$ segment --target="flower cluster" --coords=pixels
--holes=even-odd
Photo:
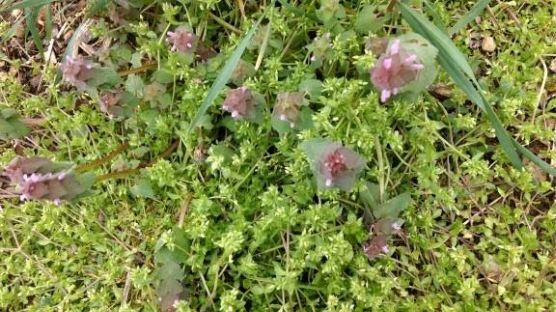
[[[184,27],[180,25],[174,32],[168,31],[166,41],[172,45],[171,51],[175,51],[187,53],[190,53],[194,51],[196,42],[196,35],[189,31]]]
[[[48,200],[53,202],[58,205],[64,200],[71,200],[85,191],[77,179],[74,173],[66,169],[61,169],[60,165],[54,163],[47,159],[39,157],[24,158],[22,157],[16,157],[7,167],[4,174],[16,185],[19,192],[21,193],[20,200]]]
[[[381,90],[381,94],[380,98],[381,102],[386,102],[392,95],[396,95],[400,89],[410,82],[414,81],[417,77],[419,72],[424,68],[423,64],[419,63],[417,55],[406,51],[401,45],[399,39],[395,39],[392,43],[389,48],[377,61],[371,71],[371,81],[377,88]]]
[[[63,78],[65,81],[81,90],[85,89],[87,85],[86,81],[92,77],[92,73],[93,63],[89,61],[81,59],[68,56],[65,60],[65,62],[59,64],[59,67],[62,72]]]
[[[241,88],[231,89],[228,92],[222,108],[226,111],[230,112],[232,117],[237,119],[253,117],[255,113],[255,107],[257,103],[254,98],[252,93],[245,87],[239,87]]]
[[[281,121],[288,122],[290,127],[294,128],[298,122],[300,110],[303,104],[304,97],[302,92],[284,92],[277,95],[277,102],[275,106],[273,111],[273,115],[279,118]]]
[[[365,163],[363,158],[353,151],[343,146],[339,143],[332,143],[324,149],[318,163],[318,173],[321,180],[323,180],[326,187],[331,187],[335,186],[341,188],[350,188],[354,184],[358,174],[362,169]]]
[[[101,96],[99,100],[100,106],[100,110],[108,115],[109,118],[112,119],[115,117],[123,116],[124,110],[122,106],[120,105],[123,94],[123,91],[116,91],[114,92],[110,92],[105,94]]]
[[[312,52],[311,59],[310,57],[311,62],[315,62],[319,60],[323,61],[325,57],[328,52],[333,46],[333,45],[330,41],[331,36],[330,32],[325,33],[322,37],[315,37],[312,44],[308,47]]]
[[[350,149],[345,147],[340,143],[331,141],[324,139],[312,139],[302,143],[301,147],[314,164],[314,170],[318,186],[321,189],[336,187],[342,190],[348,191],[354,184],[360,172],[363,168],[366,162],[360,155]]]

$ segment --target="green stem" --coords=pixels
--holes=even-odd
[[[379,168],[379,175],[378,179],[379,185],[379,198],[380,204],[384,202],[385,183],[384,182],[384,162],[382,152],[382,148],[377,134],[375,137],[375,146],[377,154],[377,160]]]
[[[210,12],[208,12],[208,15],[219,24],[229,30],[234,32],[238,34],[242,34],[241,30],[238,29],[232,25],[228,23],[219,17]]]

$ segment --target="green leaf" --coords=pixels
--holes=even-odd
[[[149,182],[145,180],[141,180],[131,188],[131,193],[137,197],[141,197],[154,198],[154,192]]]
[[[411,195],[408,193],[403,193],[393,198],[378,206],[374,209],[372,209],[373,214],[376,219],[388,219],[392,220],[397,219],[398,215],[408,207],[411,200]]]
[[[94,173],[88,172],[89,173],[79,174],[76,177],[76,178],[79,183],[84,190],[87,190],[91,188],[94,184],[96,180],[96,177]]]
[[[519,169],[523,167],[521,160],[514,147],[512,141],[480,89],[474,74],[465,57],[445,34],[429,21],[421,14],[412,9],[401,1],[399,4],[404,19],[409,23],[413,30],[421,35],[431,42],[439,51],[438,61],[445,70],[462,90],[466,93],[468,97],[486,113],[495,130],[500,143],[507,156],[514,166]]]
[[[19,114],[15,109],[11,108],[7,108],[0,111],[0,139],[8,140],[15,139],[22,137],[28,134],[30,130],[25,124],[21,122]]]
[[[107,9],[107,6],[110,2],[110,0],[95,0],[91,6],[90,4],[90,10],[87,12],[86,17],[91,17],[95,15],[101,11]]]
[[[362,10],[358,13],[355,21],[354,28],[357,32],[367,34],[368,32],[375,33],[380,30],[383,26],[384,18],[378,18],[376,12],[376,6],[369,5],[365,5]]]
[[[129,75],[126,81],[125,85],[126,91],[130,92],[130,93],[139,98],[143,98],[144,92],[145,85],[143,81],[140,76],[134,75]]]
[[[266,14],[263,14],[251,29],[249,30],[222,69],[210,89],[207,96],[202,103],[196,114],[193,118],[188,128],[187,133],[188,134],[197,126],[201,118],[212,104],[227,83],[240,60],[243,53],[249,44],[250,41],[259,25]],[[268,7],[274,7],[274,2]]]
[[[317,162],[318,161],[323,149],[330,145],[332,143],[337,143],[323,138],[313,138],[303,142],[299,145],[300,149],[304,152],[311,163]]]
[[[44,5],[49,4],[59,0],[24,0],[22,1],[17,3],[5,9],[1,10],[0,11],[1,12],[5,12],[12,11],[18,9],[29,9],[43,6]]]
[[[122,80],[118,73],[117,73],[115,69],[108,67],[98,67],[92,69],[91,78],[87,82],[88,86],[94,87],[98,87],[102,85],[115,86],[119,84]],[[129,77],[134,76],[133,74]]]
[[[443,32],[447,34],[448,32],[444,26],[441,18],[436,9],[436,2],[434,7],[429,1],[425,0],[424,3],[428,11],[432,17],[434,22],[439,29]]]
[[[514,145],[520,153],[529,159],[535,164],[548,173],[554,176],[556,176],[556,169],[535,155],[524,147],[514,139],[513,138],[513,143]]]
[[[360,191],[360,196],[361,200],[371,211],[376,210],[380,203],[380,190],[379,185],[375,183],[365,182],[366,186],[366,189]]]
[[[490,1],[491,0],[480,0],[474,5],[468,13],[464,16],[454,25],[449,29],[448,33],[449,37],[456,33],[466,25],[472,21],[479,15],[482,13],[482,12],[487,6]]]
[[[309,95],[310,98],[316,99],[321,95],[322,91],[322,81],[315,79],[306,79],[301,82],[299,86],[299,91],[301,91]]]
[[[44,50],[42,42],[42,39],[36,26],[36,22],[41,5],[37,7],[29,8],[26,9],[26,24],[27,28],[31,34],[33,41],[39,52],[42,58],[43,56],[44,58]]]

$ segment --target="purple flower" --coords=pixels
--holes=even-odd
[[[192,32],[188,31],[185,27],[182,26],[177,28],[174,32],[169,31],[167,34],[167,38],[166,41],[172,45],[171,51],[177,51],[187,53],[193,52],[195,46],[196,36]]]
[[[8,165],[4,173],[10,178],[11,182],[17,185],[17,190],[21,193],[20,200],[48,200],[53,202],[58,205],[64,200],[71,200],[84,191],[83,188],[77,179],[74,173],[66,170],[59,170],[65,166],[54,163],[47,159],[39,157],[26,158],[18,157]]]
[[[390,249],[387,242],[387,236],[383,235],[375,235],[363,244],[363,251],[371,261],[382,254],[388,253]]]
[[[393,95],[397,94],[402,87],[416,79],[419,72],[424,68],[423,64],[419,63],[417,55],[408,53],[401,45],[399,39],[395,39],[388,50],[380,56],[375,65],[371,70],[371,81],[377,88],[381,90],[381,94],[380,98],[381,102],[385,102]]]
[[[288,122],[291,128],[294,128],[297,123],[298,123],[300,110],[303,104],[303,100],[304,100],[302,92],[284,92],[279,94],[278,93],[277,102],[273,111],[273,115],[277,117],[284,122]]]
[[[5,169],[4,174],[9,178],[12,183],[18,184],[24,181],[24,175],[29,175],[33,173],[40,172],[44,173],[49,171],[54,164],[54,163],[49,160],[45,158],[39,157],[33,157],[27,158],[21,157],[17,157],[11,161]]]
[[[315,62],[318,60],[323,60],[327,54],[333,46],[333,45],[330,41],[331,36],[330,32],[326,32],[322,37],[315,37],[312,44],[307,48],[312,52],[311,59],[310,57],[311,62]]]
[[[82,90],[86,88],[86,84],[87,80],[91,78],[92,74],[93,63],[89,61],[81,59],[76,59],[68,56],[64,63],[60,63],[59,67],[62,72],[64,80],[70,84]]]
[[[256,102],[251,92],[245,87],[234,89],[230,89],[227,93],[227,95],[222,107],[226,111],[230,112],[232,117],[237,119],[253,117],[255,113]]]
[[[120,104],[123,94],[122,90],[113,92],[107,93],[101,96],[99,100],[100,106],[100,110],[105,113],[107,113],[109,118],[112,119],[115,117],[119,117],[124,115],[124,109]]]
[[[324,187],[338,187],[345,190],[349,190],[354,184],[358,174],[363,168],[365,164],[364,159],[359,155],[350,149],[344,147],[339,143],[329,143],[323,150],[317,164],[317,168],[319,180],[324,182]]]

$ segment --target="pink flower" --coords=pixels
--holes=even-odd
[[[174,32],[168,32],[166,41],[172,45],[171,51],[177,51],[187,53],[193,52],[195,46],[196,36],[192,32],[188,31],[185,27],[182,26],[177,28]]]
[[[251,92],[245,87],[234,89],[230,89],[228,92],[222,108],[226,111],[230,112],[232,117],[237,119],[253,117],[255,112],[255,108],[256,102]]]
[[[109,118],[112,119],[115,117],[119,117],[124,115],[124,110],[120,103],[123,95],[123,91],[117,91],[113,92],[107,93],[101,96],[99,101],[100,103],[100,110],[108,115]]]
[[[273,115],[277,117],[284,122],[288,122],[290,127],[294,128],[297,123],[298,123],[300,110],[303,104],[303,92],[284,92],[279,94],[278,93],[277,102],[273,111]]]
[[[318,161],[317,168],[319,180],[324,182],[324,187],[339,187],[340,189],[349,190],[354,184],[358,174],[363,168],[365,164],[364,159],[359,155],[350,149],[343,146],[339,143],[330,143],[322,149],[322,153]]]
[[[402,87],[416,79],[419,72],[424,68],[423,64],[418,62],[417,55],[408,53],[401,45],[399,39],[395,39],[388,50],[378,59],[371,71],[371,81],[377,88],[381,90],[381,94],[380,98],[381,102],[385,102],[393,95],[397,94]]]
[[[86,81],[91,78],[92,74],[93,63],[82,59],[75,59],[69,56],[68,55],[64,63],[60,63],[59,67],[62,72],[64,80],[77,88],[82,90],[86,88]]]
[[[21,193],[20,200],[48,200],[60,205],[62,200],[70,200],[81,194],[84,190],[73,172],[69,172],[65,170],[60,170],[60,168],[68,166],[51,162],[50,160],[39,157],[33,157],[29,158],[17,157],[7,167],[4,174],[9,177],[12,183],[17,184],[17,190]]]

